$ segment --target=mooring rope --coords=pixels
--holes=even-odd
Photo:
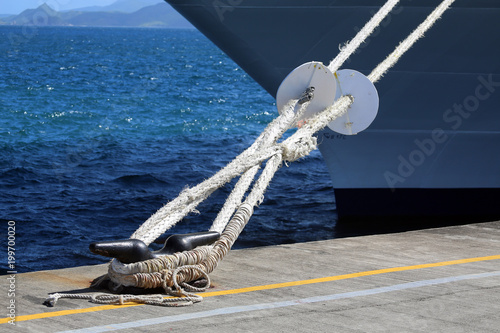
[[[228,223],[231,217],[241,203],[244,195],[248,190],[260,167],[260,163],[246,171],[240,178],[211,226],[210,231],[217,231],[221,233]],[[278,117],[279,121],[276,125],[272,124],[268,126],[269,130],[266,129],[267,135],[262,137],[259,141],[259,147],[263,148],[275,144],[291,126],[305,111],[309,103],[305,103],[299,108],[298,113],[294,111],[297,100],[290,100],[283,109],[282,115]]]
[[[281,115],[268,125],[266,129],[252,145],[211,178],[192,188],[182,191],[177,198],[163,207],[146,221],[131,237],[142,240],[148,245],[176,222],[195,209],[197,205],[217,189],[239,175],[240,179],[212,226],[211,230],[222,231],[221,237],[213,245],[141,262],[125,265],[114,259],[110,265],[108,273],[109,278],[118,285],[148,288],[163,287],[167,293],[178,297],[165,299],[160,295],[139,296],[133,295],[105,295],[51,294],[46,303],[54,305],[62,297],[88,299],[94,303],[121,304],[128,301],[165,306],[182,306],[201,301],[201,296],[195,295],[190,291],[203,291],[211,285],[208,276],[229,251],[253,213],[253,208],[261,203],[268,185],[283,162],[292,162],[307,155],[317,147],[315,134],[329,123],[346,112],[356,96],[345,95],[341,97],[331,106],[313,116],[292,135],[281,143],[276,142],[289,128],[293,126],[307,107],[308,102],[302,104],[297,113],[295,111],[298,100],[290,100],[282,110]],[[374,69],[368,77],[373,82],[378,81],[400,58],[442,15],[455,0],[444,0],[406,39],[399,44],[391,54]],[[388,0],[357,35],[341,49],[340,54],[330,63],[329,68],[334,72],[347,60],[390,12],[399,1]],[[265,167],[254,184],[244,203],[241,202],[259,169],[266,160]],[[207,280],[203,288],[195,288],[187,283],[201,278]]]
[[[395,6],[399,3],[399,0],[388,0],[371,18],[364,26],[356,35],[353,39],[341,47],[341,52],[332,60],[328,66],[328,69],[334,74],[342,65],[359,47],[373,32],[380,24],[390,13]]]
[[[252,154],[245,152],[239,156],[211,178],[192,188],[188,188],[181,192],[177,198],[166,205],[159,210],[148,220],[149,222],[136,231],[131,237],[137,239],[141,240],[148,245],[166,231],[165,227],[170,227],[192,210],[193,211],[195,206],[210,196],[214,191],[223,186],[234,178],[257,164],[259,164],[280,152],[280,147],[273,146]]]
[[[444,0],[439,6],[435,8],[431,14],[427,16],[427,18],[404,40],[396,47],[394,51],[371,72],[368,77],[373,83],[377,82],[389,69],[395,65],[402,55],[408,51],[434,24],[437,20],[441,18],[444,12],[453,4],[455,0]]]
[[[307,121],[305,125],[300,128],[289,138],[280,144],[281,151],[268,160],[267,164],[275,166],[269,168],[275,171],[264,177],[264,170],[259,180],[263,179],[259,186],[255,185],[246,202],[254,206],[259,203],[269,183],[282,161],[293,161],[299,158],[306,156],[318,146],[314,134],[323,128],[333,120],[345,113],[353,102],[353,96],[342,96],[331,106],[320,112]],[[369,79],[375,82],[381,78],[400,58],[443,14],[455,0],[444,0],[403,42],[399,44],[393,52],[380,64],[370,74]],[[357,45],[357,47],[365,40],[374,29],[374,24],[379,24],[398,2],[394,0],[389,0],[379,11],[376,15],[376,19],[370,20],[367,24],[369,27],[360,31],[353,41],[347,44],[349,47],[344,48],[341,53],[346,52],[340,57],[336,57],[330,65],[333,68],[341,65],[353,52],[357,49],[348,45]],[[241,188],[246,188],[249,183],[249,179],[245,179],[245,185]],[[238,199],[232,201],[232,206],[237,206]],[[239,198],[244,195],[244,190],[237,196]],[[254,169],[252,173],[257,172]],[[278,164],[275,163],[279,160]]]
[[[60,298],[80,299],[84,299],[97,304],[104,304],[123,305],[130,302],[144,304],[169,307],[177,307],[188,306],[202,301],[202,297],[198,295],[190,293],[183,293],[181,298],[178,294],[172,295],[176,297],[171,298],[165,297],[161,294],[147,295],[135,295],[125,294],[121,295],[101,294],[67,294],[53,293],[45,300],[44,305],[54,308]]]
[[[140,239],[148,245],[188,214],[193,211],[198,204],[203,201],[214,192],[217,188],[221,187],[240,173],[232,173],[230,179],[226,180],[217,181],[216,175],[197,186],[196,188],[188,189],[180,193],[178,198],[164,206],[149,218],[130,238]],[[258,149],[276,142],[288,129],[292,128],[297,118],[294,111],[297,100],[291,100],[286,104],[281,113],[263,132],[253,145],[238,157],[234,159],[232,163],[246,156],[251,155]],[[353,40],[346,45],[329,65],[329,69],[333,72],[337,71],[342,65],[373,32],[380,23],[390,12],[400,0],[388,0],[358,33]],[[213,225],[211,230],[221,230],[227,222],[241,200],[244,194],[239,195],[235,194],[228,203],[221,211]],[[257,171],[253,170],[241,178],[242,183],[237,187],[248,189],[249,178],[254,178]],[[218,184],[216,188],[213,187],[209,190],[204,187],[208,183]],[[196,197],[196,192],[204,194]],[[242,193],[241,190],[236,193]]]

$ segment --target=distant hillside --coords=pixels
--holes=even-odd
[[[160,3],[164,3],[164,0],[119,0],[108,6],[93,6],[75,9],[74,11],[105,12],[115,12],[132,13],[137,11],[143,8],[148,6],[152,6]]]
[[[46,25],[50,26],[55,25],[66,25],[60,14],[54,10],[44,3],[36,9],[29,9],[24,11],[18,15],[9,17],[4,19],[4,21],[10,24],[17,25],[35,25],[37,26]]]
[[[156,27],[179,28],[194,28],[193,26],[164,1],[155,5],[144,7],[132,13],[101,11],[96,12],[88,11],[76,11],[58,12],[54,10],[46,4],[44,4],[35,9],[26,10],[18,15],[1,19],[7,24],[16,25],[55,26],[89,26],[112,27]],[[130,0],[122,0],[114,4],[126,4]]]

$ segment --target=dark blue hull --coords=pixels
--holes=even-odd
[[[337,135],[328,129],[319,134],[320,149],[329,168],[336,193],[339,216],[401,215],[500,215],[499,195],[500,181],[500,0],[457,0],[453,6],[377,85],[380,98],[379,116],[368,130],[354,136]],[[339,46],[351,39],[385,1],[351,0],[328,1],[188,0],[166,0],[227,54],[273,96],[284,77],[297,66],[313,60],[327,64],[338,52]],[[433,0],[407,1],[394,10],[373,35],[344,66],[367,74],[442,1]],[[374,192],[388,194],[372,196]],[[479,202],[473,199],[483,197]]]

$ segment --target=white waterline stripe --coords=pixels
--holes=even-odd
[[[500,271],[481,273],[418,281],[377,288],[344,293],[312,297],[295,300],[233,307],[228,307],[207,311],[190,313],[178,315],[161,317],[135,321],[124,323],[114,324],[60,332],[61,333],[92,333],[107,332],[122,329],[127,329],[154,325],[209,317],[261,310],[271,309],[306,304],[365,296],[389,292],[435,285],[474,279],[500,276]]]

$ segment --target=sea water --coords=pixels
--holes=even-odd
[[[16,271],[21,272],[103,263],[109,260],[89,252],[88,245],[93,241],[127,239],[150,216],[187,186],[193,186],[213,175],[252,143],[269,122],[277,116],[275,100],[197,30],[142,29],[138,28],[23,27],[0,26],[0,230],[2,251],[7,251],[8,225],[15,225]],[[335,204],[329,176],[320,154],[316,151],[309,156],[279,170],[269,188],[264,200],[235,244],[238,248],[319,240],[335,237]],[[166,233],[187,233],[207,230],[235,182],[218,191],[198,208],[201,214],[190,214]],[[4,273],[8,268],[5,258],[0,265]]]

